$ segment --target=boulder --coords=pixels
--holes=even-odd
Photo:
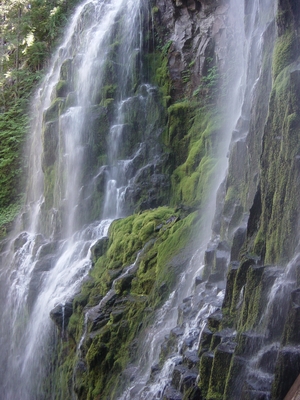
[[[51,310],[50,315],[51,318],[55,323],[61,332],[64,330],[68,324],[69,319],[73,312],[73,307],[72,302],[67,302],[63,304],[58,304]]]

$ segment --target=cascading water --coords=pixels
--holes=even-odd
[[[141,6],[140,1],[110,0],[87,0],[78,7],[62,44],[56,54],[48,74],[34,99],[28,186],[26,207],[9,239],[3,245],[0,274],[1,304],[0,398],[4,400],[52,398],[49,367],[55,341],[64,340],[66,323],[72,312],[72,301],[91,268],[91,251],[95,242],[107,235],[111,220],[130,214],[138,198],[140,209],[161,205],[156,193],[140,200],[136,188],[152,174],[156,176],[153,182],[169,185],[161,172],[161,148],[157,139],[161,135],[163,115],[158,112],[155,88],[143,82],[141,53],[143,47]],[[226,241],[231,241],[240,223],[244,230],[247,216],[232,223],[236,209],[222,221],[216,221],[222,214],[217,212],[211,233],[218,187],[225,180],[221,188],[232,185],[225,177],[228,147],[233,153],[240,148],[248,155],[242,160],[252,162],[245,149],[254,146],[248,139],[250,129],[261,130],[251,120],[267,68],[263,57],[264,47],[273,45],[275,36],[274,5],[271,0],[254,0],[243,5],[241,1],[232,0],[224,5],[230,7],[223,21],[231,44],[224,60],[223,71],[228,79],[225,100],[221,107],[225,116],[217,156],[220,160],[207,206],[203,211],[205,216],[197,250],[186,268],[179,277],[176,287],[160,310],[156,314],[156,320],[139,336],[138,363],[128,367],[124,374],[127,386],[119,399],[182,399],[182,393],[198,382],[199,356],[206,352],[207,359],[211,361],[213,354],[204,342],[211,333],[207,328],[207,320],[219,325],[225,289],[224,279],[229,261],[235,261]],[[247,391],[261,387],[267,400],[273,375],[262,369],[265,352],[277,356],[279,344],[260,340],[276,327],[276,320],[269,318],[270,310],[277,311],[275,298],[285,297],[285,289],[291,290],[295,288],[294,267],[297,263],[296,256],[285,274],[280,268],[270,275],[275,284],[269,292],[265,314],[261,316],[260,329],[252,335],[261,344],[240,377],[247,382]],[[85,354],[84,344],[88,336],[88,322],[93,323],[101,313],[101,308],[114,297],[116,284],[137,269],[145,247],[137,256],[136,261],[122,270],[110,289],[97,305],[86,310],[80,339],[76,346],[77,366],[73,365],[72,398],[76,399],[76,370]],[[228,327],[212,340],[232,355],[235,347],[236,332]],[[233,175],[238,186],[250,171],[257,173],[258,166],[251,165]],[[248,183],[250,188],[244,210],[248,213],[257,181]],[[238,381],[226,398],[239,399],[243,390]],[[261,120],[265,119],[267,111],[261,107]],[[241,303],[246,289],[243,285],[240,291]],[[50,316],[59,327],[59,337]],[[149,115],[155,106],[155,120]],[[270,81],[264,91],[269,95]]]
[[[220,309],[224,298],[225,272],[230,259],[229,246],[220,240],[220,233],[214,227],[220,223],[221,214],[216,213],[213,228],[213,236],[204,257],[204,252],[209,240],[209,234],[206,227],[212,225],[213,210],[208,204],[207,209],[208,218],[200,235],[199,247],[168,300],[157,315],[155,322],[143,338],[140,362],[136,368],[131,369],[131,383],[120,399],[182,399],[182,393],[195,385],[198,380],[199,357],[205,350],[205,339],[199,344],[208,320],[211,316],[216,322],[221,316]],[[228,61],[226,73],[230,82],[230,87],[225,96],[225,102],[223,110],[226,115],[219,147],[219,168],[215,185],[216,190],[221,183],[227,166],[226,154],[228,150],[231,132],[233,132],[230,148],[234,148],[237,142],[247,143],[251,123],[251,114],[258,97],[257,88],[266,78],[263,71],[263,51],[265,45],[273,46],[275,33],[274,28],[275,9],[273,3],[268,0],[264,2],[254,1],[245,6],[239,1],[231,1],[227,17],[227,30],[232,33],[232,50],[227,52]],[[225,351],[233,352],[236,333],[233,329],[224,329],[220,334],[218,341],[224,342]],[[222,240],[231,240],[236,225],[229,228],[228,221],[224,220],[223,227]],[[213,189],[208,203],[216,203],[216,194]],[[243,172],[239,170],[240,174],[239,179],[244,179]],[[208,329],[204,336],[212,335]],[[215,265],[210,264],[213,257]],[[234,398],[239,398],[239,391]],[[244,217],[241,224],[245,224]],[[247,17],[244,21],[244,12]],[[270,92],[270,79],[268,85]],[[205,271],[206,267],[210,272]]]
[[[141,169],[156,163],[158,145],[151,145],[151,151],[143,140],[152,133],[153,126],[144,131],[144,136],[136,140],[134,145],[125,147],[123,138],[134,134],[128,121],[131,108],[135,106],[135,113],[139,114],[140,123],[145,124],[148,110],[154,102],[154,89],[149,86],[141,86],[138,94],[133,95],[133,86],[140,83],[142,38],[141,25],[140,2],[135,0],[87,1],[78,7],[62,44],[54,57],[52,65],[33,101],[33,114],[32,133],[30,139],[29,172],[26,210],[20,217],[15,229],[2,254],[1,279],[1,357],[0,398],[7,400],[23,399],[28,400],[46,398],[44,378],[49,374],[48,367],[55,338],[55,326],[49,314],[60,327],[62,338],[64,334],[65,321],[70,316],[71,302],[91,267],[91,248],[98,239],[106,235],[112,219],[129,212],[130,208],[125,201],[126,193],[134,183],[134,178]],[[94,147],[101,147],[103,155],[98,170],[90,166],[96,164]],[[103,192],[105,193],[104,206],[101,202]],[[122,46],[117,42],[122,36]]]

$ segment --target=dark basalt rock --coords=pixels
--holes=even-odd
[[[221,310],[218,310],[216,311],[208,317],[208,324],[207,322],[208,329],[214,332],[218,330],[221,324],[223,316]]]
[[[236,229],[233,235],[233,242],[232,244],[230,257],[231,261],[235,261],[238,260],[240,251],[244,242],[246,238],[246,233],[247,229],[246,226],[243,226]]]
[[[257,367],[263,371],[264,372],[272,374],[275,372],[275,368],[276,362],[278,356],[279,348],[279,343],[275,343],[269,346],[268,346],[264,349],[263,349],[259,352],[260,354],[259,358],[257,362]]]
[[[288,392],[291,387],[299,374],[300,370],[300,346],[286,346],[279,351],[278,358],[276,363],[275,372],[275,377],[272,389],[272,400],[282,400]]]
[[[23,232],[15,239],[14,244],[14,251],[17,251],[19,249],[27,242],[29,235],[27,232]]]
[[[176,365],[173,371],[171,384],[175,389],[180,390],[180,388],[182,380],[182,376],[188,371],[188,367],[187,367],[183,365],[178,365],[177,367]]]
[[[200,361],[198,356],[197,351],[186,351],[184,354],[183,363],[190,369],[199,367],[198,366]]]
[[[121,294],[127,290],[129,290],[130,289],[132,280],[135,278],[135,274],[126,274],[126,275],[122,277],[117,279],[115,282],[115,289],[117,294]]]
[[[200,368],[199,370],[201,379],[199,385],[204,398],[206,397],[208,391],[210,378],[214,359],[214,353],[212,352],[204,352],[200,359]]]
[[[181,400],[183,399],[183,395],[177,390],[170,386],[169,386],[164,390],[162,400]]]
[[[198,375],[196,372],[188,371],[182,376],[182,378],[180,387],[180,391],[185,394],[186,393],[188,389],[195,386]]]
[[[234,330],[229,328],[226,328],[213,334],[210,347],[210,350],[214,350],[220,343],[230,341],[235,339],[235,332]]]
[[[251,356],[257,352],[259,348],[261,348],[262,344],[264,343],[265,339],[264,335],[256,333],[257,332],[248,331],[247,332],[243,332],[239,337],[237,349],[236,350],[236,354],[246,356]]]
[[[72,302],[67,302],[64,304],[58,304],[52,311],[51,309],[50,316],[51,318],[55,323],[61,331],[65,329],[68,324],[69,319],[73,312],[73,307]]]
[[[206,352],[209,350],[213,334],[211,330],[208,329],[208,327],[205,327],[202,332],[201,338],[200,340],[199,351],[198,353],[200,357],[204,352]]]

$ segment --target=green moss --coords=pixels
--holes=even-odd
[[[56,98],[52,103],[49,108],[45,111],[44,116],[44,120],[45,122],[52,121],[58,119],[59,116],[61,111],[63,108],[65,101],[64,99],[60,98]]]
[[[261,304],[262,288],[262,275],[264,271],[264,267],[251,266],[248,270],[247,274],[245,290],[241,315],[238,328],[243,331],[251,329],[257,324],[260,316],[263,305]]]
[[[61,80],[57,83],[56,88],[56,95],[58,98],[62,98],[66,97],[70,90],[70,86],[69,82],[68,82],[64,80]]]
[[[212,352],[208,352],[210,353],[204,353],[201,358],[200,361],[200,366],[199,370],[201,378],[199,385],[202,393],[205,398],[206,398],[208,392],[209,386],[210,376],[212,368],[214,356]]]
[[[44,189],[45,203],[45,209],[47,210],[51,209],[54,205],[54,195],[55,179],[56,173],[55,175],[55,170],[53,166],[50,166],[44,170],[44,175],[45,185]]]
[[[231,211],[236,201],[237,197],[237,188],[233,186],[231,186],[227,189],[226,193],[224,206],[224,210],[223,211],[225,215]]]
[[[298,207],[296,199],[300,196],[300,189],[298,179],[298,156],[300,149],[299,143],[300,121],[299,91],[300,87],[300,76],[298,72],[293,70],[293,66],[284,69],[277,77],[272,91],[269,110],[269,117],[266,126],[263,145],[262,162],[262,216],[260,228],[260,237],[265,240],[265,263],[283,262],[291,256],[296,245],[297,230],[294,221],[298,219]]]
[[[14,203],[6,207],[2,207],[1,209],[0,218],[0,239],[4,238],[10,228],[12,223],[17,216],[21,210],[22,204],[22,202],[17,202],[19,203]]]
[[[265,252],[265,245],[266,239],[264,234],[261,229],[260,229],[257,234],[255,238],[253,247],[254,253],[259,254],[264,254]]]
[[[174,138],[170,137],[171,145],[178,156],[177,162],[180,164],[174,171],[172,175],[172,201],[176,204],[182,203],[191,206],[199,206],[204,204],[210,191],[210,186],[213,181],[213,176],[218,161],[212,157],[213,151],[217,151],[215,139],[218,131],[219,125],[219,120],[207,110],[202,109],[195,112],[185,113],[190,120],[189,124],[184,125],[189,128],[181,133],[182,137],[178,135]],[[170,132],[172,132],[179,127],[175,123]]]
[[[217,348],[214,355],[211,373],[208,392],[206,398],[208,400],[221,400],[223,399],[226,382],[227,375],[229,370],[232,357],[233,353],[234,345],[231,350],[227,345],[220,344]]]
[[[275,80],[279,73],[292,62],[294,54],[293,54],[295,39],[295,33],[292,31],[287,31],[284,35],[279,37],[276,42],[275,45],[273,60],[273,74]]]

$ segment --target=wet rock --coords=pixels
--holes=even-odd
[[[239,337],[238,343],[236,351],[236,354],[246,356],[252,356],[252,355],[257,353],[258,349],[260,349],[263,344],[265,340],[265,339],[264,335],[251,331],[246,331],[248,332],[243,332]]]
[[[110,307],[114,305],[114,304],[118,298],[118,295],[117,294],[113,294],[106,302],[105,305],[106,307]]]
[[[131,283],[135,276],[135,274],[127,274],[122,277],[117,279],[115,282],[115,289],[117,294],[120,294],[130,289],[131,287]]]
[[[212,267],[213,265],[214,260],[215,256],[215,248],[209,247],[205,252],[204,257],[204,261],[205,265],[210,266]]]
[[[92,247],[91,250],[91,255],[92,261],[94,264],[97,260],[99,258],[107,251],[109,238],[107,237],[103,237],[95,243]]]
[[[56,97],[61,98],[67,97],[67,94],[71,91],[71,87],[69,82],[64,80],[60,80],[57,84],[55,89],[56,91]]]
[[[180,387],[180,391],[184,393],[184,394],[186,393],[188,389],[195,386],[198,375],[196,372],[188,371],[183,375]]]
[[[295,289],[297,290],[292,291],[291,296],[288,313],[287,320],[285,324],[284,331],[284,337],[283,344],[300,344],[300,332],[299,328],[300,320],[300,288]]]
[[[52,122],[58,123],[58,118],[64,106],[65,100],[61,98],[56,98],[51,105],[44,113],[44,119],[45,123]],[[45,150],[45,145],[44,147],[44,152]]]
[[[195,286],[197,286],[201,284],[202,282],[203,284],[203,280],[202,277],[198,276],[195,278]]]
[[[37,272],[32,274],[29,285],[27,299],[27,305],[30,311],[31,310],[32,310],[35,301],[38,295],[40,288],[42,284],[43,278],[43,273],[41,272]]]
[[[58,248],[59,244],[60,243],[56,241],[52,241],[41,245],[41,241],[45,240],[43,238],[42,236],[41,238],[39,238],[37,245],[39,245],[39,248],[35,250],[37,254],[37,255],[40,259],[44,257],[54,253]]]
[[[59,125],[58,120],[54,120],[56,121],[51,121],[47,122],[44,126],[43,137],[43,147],[42,166],[44,172],[48,167],[53,165],[55,162],[57,157],[57,153],[59,137]],[[59,105],[56,106],[59,110]],[[54,110],[52,110],[53,115],[54,114]],[[56,112],[59,113],[58,109]],[[51,108],[49,112],[50,114]]]
[[[200,357],[203,353],[208,351],[209,350],[213,334],[211,330],[206,326],[203,330],[202,333],[200,341],[198,354],[199,354]]]
[[[199,358],[197,352],[198,351],[186,351],[184,354],[183,361],[186,366],[190,369],[195,368],[197,368],[199,364]]]
[[[227,343],[222,343],[218,345],[215,351],[213,364],[212,366],[208,392],[210,396],[211,395],[217,398],[222,398],[225,390],[226,381],[230,366],[231,360],[237,343],[231,342],[225,342]]]
[[[198,386],[194,386],[187,390],[187,391],[184,396],[184,400],[204,400],[204,397],[203,399],[202,394],[200,388]]]
[[[241,400],[242,396],[242,392],[244,388],[244,383],[246,379],[246,373],[249,362],[246,358],[240,356],[236,356],[235,353],[232,358],[231,363],[230,369],[228,374],[226,386],[224,395],[224,399],[229,400]]]
[[[277,360],[279,349],[279,343],[275,343],[262,349],[259,353],[259,357],[257,363],[257,367],[261,369],[264,372],[273,374],[275,371],[276,360]]]
[[[163,395],[162,400],[181,400],[183,399],[183,395],[177,390],[170,386],[166,387],[163,393]]]
[[[186,366],[182,365],[177,365],[179,366],[175,366],[175,367],[172,374],[172,379],[171,383],[173,387],[179,390],[181,385],[182,377],[188,370],[188,369]]]
[[[28,290],[27,301],[28,308],[31,310],[33,306],[43,282],[44,277],[44,273],[52,269],[53,265],[54,265],[56,260],[53,256],[49,255],[37,261],[32,272]]]
[[[231,250],[230,257],[231,261],[235,261],[238,260],[240,251],[246,238],[246,230],[247,232],[246,226],[241,226],[243,227],[238,227],[234,232],[233,236],[233,240]]]
[[[276,364],[275,371],[275,377],[272,389],[272,399],[277,400],[285,399],[284,398],[293,384],[299,374],[300,368],[300,346],[286,346],[280,350]]]
[[[229,271],[227,275],[226,286],[225,294],[223,304],[223,309],[227,309],[228,314],[231,308],[231,307],[233,295],[233,291],[236,277],[239,266],[239,262],[232,262],[229,267]]]
[[[257,263],[257,259],[252,257],[246,256],[242,259],[242,260],[240,265],[235,276],[232,298],[230,312],[233,316],[234,315],[241,305],[241,292],[246,283],[247,279],[247,274],[250,267],[250,266],[258,264]]]
[[[154,379],[154,378],[161,370],[161,368],[159,364],[154,364],[156,365],[151,366],[150,379]]]
[[[73,62],[71,58],[67,59],[62,63],[60,71],[60,76],[61,80],[69,80],[70,82],[72,75],[72,66]]]
[[[174,338],[176,339],[184,334],[184,328],[178,326],[171,330],[171,332],[170,339]]]
[[[224,279],[224,275],[225,269],[221,270],[223,271],[213,273],[209,275],[208,280],[209,283],[216,283]]]
[[[214,332],[218,330],[219,330],[222,321],[223,315],[221,311],[222,310],[217,310],[208,317],[208,320],[207,325],[208,329]]]
[[[36,273],[45,271],[49,271],[53,266],[54,265],[56,260],[53,256],[49,255],[44,257],[38,261],[36,263],[34,269],[33,274]]]
[[[263,396],[268,395],[268,400],[270,397],[270,392],[273,379],[273,375],[265,373],[263,373],[259,370],[250,370],[247,374],[246,380],[244,386],[242,393],[242,399],[259,399]],[[249,397],[250,394],[254,397]],[[262,397],[263,399],[266,397]]]
[[[211,373],[214,357],[214,353],[212,352],[204,352],[200,359],[200,370],[199,368],[200,374],[200,379],[199,386],[203,395],[204,398],[206,398],[208,392]]]
[[[86,372],[87,368],[85,362],[84,363],[81,359],[80,361],[78,361],[75,367],[75,373],[79,372],[80,373]]]
[[[61,331],[65,329],[68,324],[69,319],[73,312],[73,307],[72,302],[67,302],[64,304],[59,304],[54,307],[55,308],[51,310],[50,315],[51,318],[55,323]]]
[[[100,314],[96,313],[89,312],[88,317],[89,317],[89,321],[91,321],[91,331],[95,331],[101,328],[106,325],[109,321],[110,320],[109,315],[109,313],[105,313],[101,311],[100,310]]]
[[[181,325],[182,325],[191,312],[192,311],[191,302],[189,301],[184,302],[186,303],[181,304],[178,308],[178,324]]]
[[[214,350],[220,343],[234,340],[235,336],[235,332],[234,330],[229,328],[226,328],[213,334],[211,342],[210,350]]]
[[[15,252],[23,246],[27,241],[29,237],[29,234],[26,232],[22,232],[14,241],[14,250]]]
[[[196,334],[194,333],[184,339],[181,351],[183,351],[183,352],[188,349],[192,348],[194,344],[195,344],[198,339],[198,334]]]
[[[113,310],[110,315],[110,320],[111,318],[112,323],[116,323],[120,321],[124,315],[125,311],[125,309],[123,308],[119,309]]]

